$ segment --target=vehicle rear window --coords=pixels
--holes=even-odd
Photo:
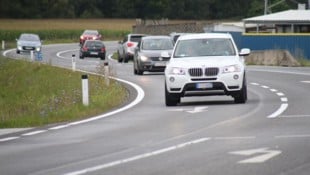
[[[236,55],[236,54],[233,43],[232,43],[231,39],[227,38],[210,38],[208,39],[200,39],[182,40],[178,42],[174,53],[174,57],[191,57],[210,56],[229,56]]]
[[[144,41],[143,39],[142,48],[144,50],[172,50],[173,48],[173,44],[172,40],[168,39],[145,39]]]
[[[131,36],[131,41],[136,42],[140,42],[142,37],[144,36]]]

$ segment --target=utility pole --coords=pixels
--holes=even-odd
[[[263,0],[265,1],[264,8],[264,15],[267,15],[268,4],[268,0]]]

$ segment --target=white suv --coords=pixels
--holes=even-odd
[[[247,99],[247,90],[245,66],[243,56],[250,55],[250,49],[242,49],[240,54],[230,34],[218,33],[203,33],[201,34],[191,34],[180,36],[175,46],[170,60],[165,69],[165,98],[166,106],[174,106],[180,103],[181,97],[192,96],[224,95],[231,95],[236,103],[245,103]],[[162,56],[167,55],[166,53],[162,53]]]

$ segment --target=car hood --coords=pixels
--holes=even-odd
[[[160,57],[163,51],[164,52],[168,52],[169,56],[170,54],[171,56],[172,50],[149,50],[147,51],[140,51],[140,53],[138,54],[148,57]]]
[[[242,64],[243,63],[243,59],[239,58],[239,56],[208,56],[206,57],[193,57],[175,58],[170,60],[168,65],[170,66],[177,67],[187,68],[194,67],[203,67],[201,66],[208,67],[220,67],[238,64]]]
[[[19,45],[24,46],[30,46],[37,47],[41,46],[41,42],[37,41],[28,41],[20,40],[16,43]]]

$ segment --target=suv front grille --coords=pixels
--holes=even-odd
[[[201,68],[190,68],[189,71],[190,76],[195,77],[199,77],[203,75],[203,72]]]
[[[219,70],[219,68],[214,68],[216,67],[212,68],[206,68],[205,71],[205,75],[208,76],[216,76],[218,74]]]
[[[204,75],[207,76],[216,76],[219,72],[219,68],[213,67],[209,68],[207,68],[204,70],[204,74],[203,72],[203,69],[201,68],[190,68],[189,71],[189,75],[193,77],[200,77]]]

